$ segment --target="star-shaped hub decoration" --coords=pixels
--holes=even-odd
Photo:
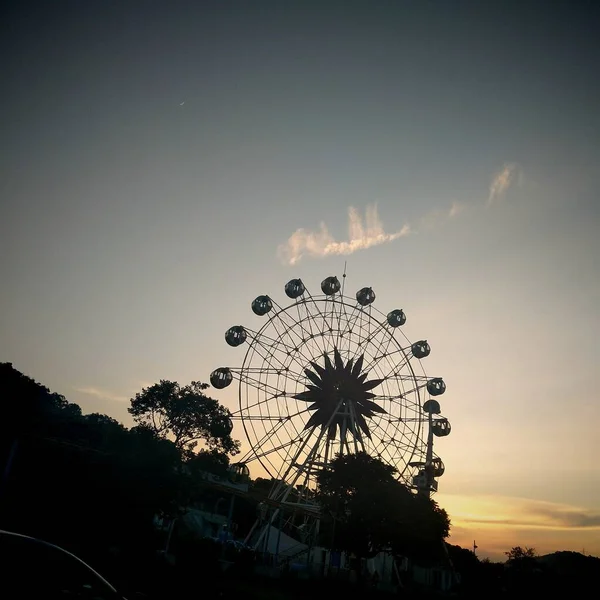
[[[371,400],[377,395],[370,391],[382,383],[383,379],[367,379],[368,372],[363,372],[364,354],[359,356],[355,361],[351,358],[345,365],[337,348],[334,348],[334,359],[333,364],[328,354],[324,354],[324,367],[311,360],[310,365],[313,370],[307,368],[304,372],[311,383],[306,390],[293,396],[295,399],[312,403],[307,409],[313,412],[304,429],[316,426],[327,428],[328,439],[335,439],[338,429],[343,442],[346,431],[350,431],[356,439],[361,440],[361,430],[369,439],[371,436],[367,422],[375,413],[387,414],[383,408]]]

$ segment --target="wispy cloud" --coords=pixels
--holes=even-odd
[[[386,233],[375,203],[367,205],[364,219],[355,207],[348,207],[348,241],[336,241],[325,223],[321,222],[318,230],[297,229],[277,251],[278,256],[284,264],[294,265],[304,258],[321,258],[333,255],[350,255],[357,251],[388,243],[411,234],[415,234],[424,229],[429,229],[449,220],[468,210],[472,210],[477,205],[454,201],[448,209],[439,209],[433,210],[416,219],[413,224],[405,223],[402,228],[393,233]],[[490,206],[502,197],[516,179],[518,185],[523,175],[515,163],[508,163],[492,178],[486,205]]]
[[[468,207],[463,203],[461,203],[457,201],[453,202],[450,209],[447,215],[451,218],[453,218],[465,210]]]
[[[303,229],[297,229],[289,238],[286,243],[281,245],[278,249],[278,255],[283,262],[290,265],[296,264],[304,257],[324,257],[332,255],[348,255],[361,250],[393,241],[411,233],[410,225],[406,224],[399,230],[393,233],[386,233],[379,217],[376,203],[366,206],[364,221],[356,208],[352,207],[348,208],[348,241],[337,241],[331,234],[323,221],[318,231],[311,231]]]
[[[109,391],[94,387],[75,387],[74,390],[81,393],[101,399],[106,400],[122,402],[127,402],[130,398],[113,393]]]
[[[587,511],[575,507],[558,505],[547,503],[538,502],[529,508],[530,513],[537,518],[544,519],[550,524],[557,527],[576,528],[580,528],[585,529],[589,528],[600,529],[600,512],[596,511]]]
[[[440,494],[444,499],[444,505],[451,513],[454,519],[464,525],[468,524],[491,527],[498,527],[509,526],[516,529],[524,528],[561,529],[600,529],[600,512],[596,510],[589,510],[574,506],[546,501],[522,498],[499,496],[476,496],[446,495]]]
[[[600,511],[576,506],[532,499],[495,495],[469,495],[439,493],[436,499],[449,513],[452,525],[450,542],[468,548],[476,538],[481,556],[489,556],[497,560],[505,560],[504,552],[515,545],[524,545],[533,546],[541,554],[562,550],[581,551],[582,547],[593,554],[600,555]]]
[[[516,165],[511,163],[512,164],[505,164],[501,171],[498,172],[493,178],[489,188],[489,193],[487,203],[488,206],[490,206],[504,195],[515,179],[516,171]]]
[[[418,226],[410,231],[417,233],[422,230],[429,229],[440,225],[457,216],[468,208],[466,204],[455,201],[449,208],[433,210],[426,214],[418,220]]]

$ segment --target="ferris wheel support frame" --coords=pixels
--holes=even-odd
[[[256,548],[260,545],[266,530],[274,522],[286,500],[303,473],[306,473],[307,465],[312,462],[317,451],[320,443],[327,430],[343,403],[343,399],[341,399],[329,420],[326,427],[322,428],[314,445],[301,466],[296,465],[296,461],[304,448],[312,437],[317,426],[315,425],[307,435],[305,441],[298,450],[294,458],[290,463],[282,478],[276,485],[274,489],[269,495],[270,499],[279,500],[280,506],[275,509],[271,518],[259,536],[256,543]],[[290,472],[295,466],[296,472],[291,481],[287,482],[287,478]],[[319,511],[317,506],[313,504],[316,508],[315,515],[318,519]],[[283,489],[283,495],[279,499],[279,493]],[[325,446],[328,447],[328,441]],[[251,531],[248,537],[251,535]]]

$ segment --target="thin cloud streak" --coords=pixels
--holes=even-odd
[[[107,400],[121,402],[127,402],[129,398],[115,394],[103,389],[92,387],[75,387],[74,390],[81,393],[98,398],[103,400]]]
[[[598,510],[559,503],[516,497],[496,495],[473,495],[440,493],[437,499],[448,512],[452,523],[450,542],[469,548],[473,539],[477,539],[480,555],[492,557],[496,560],[505,560],[504,552],[516,544],[533,546],[541,554],[564,550],[572,550],[579,551],[583,545],[593,555],[600,555],[600,514]]]
[[[435,209],[416,220],[416,228],[407,223],[399,230],[393,233],[386,233],[375,203],[366,206],[364,219],[355,207],[348,207],[348,241],[338,241],[333,237],[325,223],[321,222],[318,231],[313,231],[299,228],[288,238],[287,242],[278,246],[277,255],[283,264],[294,265],[304,258],[322,258],[333,255],[350,255],[357,251],[388,243],[405,236],[418,233],[422,229],[431,228],[456,217],[465,211],[473,209],[473,205],[469,205],[455,200],[448,209]],[[489,193],[486,205],[490,206],[504,195],[517,177],[517,184],[522,176],[515,163],[507,163],[493,178],[489,188]]]
[[[286,242],[278,248],[278,255],[284,264],[296,265],[304,256],[318,258],[334,255],[348,255],[360,250],[387,243],[410,234],[411,230],[409,225],[405,224],[400,230],[394,233],[386,233],[378,214],[377,205],[371,204],[366,207],[364,221],[356,208],[352,207],[348,208],[348,241],[337,241],[331,234],[323,221],[318,231],[308,231],[302,228],[295,231]]]
[[[448,214],[449,218],[453,218],[455,217],[466,209],[468,207],[464,204],[456,201],[452,203],[452,204]]]
[[[600,529],[600,512],[579,507],[545,501],[522,498],[499,496],[466,496],[451,494],[443,494],[444,505],[449,511],[453,519],[464,526],[468,524],[492,527],[504,527],[509,526],[513,529],[586,529],[595,530]]]
[[[513,182],[516,174],[516,164],[505,164],[502,170],[495,175],[490,185],[487,205],[490,206],[502,197],[506,192]]]
[[[419,225],[418,229],[411,232],[418,233],[418,231],[435,227],[451,219],[453,219],[468,208],[466,204],[454,201],[449,209],[435,209],[423,216],[419,221]]]

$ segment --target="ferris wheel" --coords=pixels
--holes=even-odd
[[[274,501],[284,503],[292,490],[304,490],[299,499],[296,491],[294,506],[318,509],[312,500],[316,474],[337,455],[363,451],[394,467],[400,480],[420,493],[428,495],[437,490],[437,480],[444,472],[443,462],[433,451],[434,436],[443,437],[450,433],[450,423],[441,413],[438,397],[447,390],[443,378],[426,376],[422,362],[431,352],[426,339],[411,343],[401,330],[406,320],[405,312],[397,308],[383,314],[373,306],[375,294],[371,287],[363,287],[352,297],[344,296],[344,287],[336,276],[329,276],[321,282],[321,294],[313,296],[301,279],[292,279],[283,288],[291,303],[283,307],[268,295],[260,295],[251,303],[252,313],[267,320],[255,330],[240,324],[229,328],[224,335],[228,345],[245,349],[240,367],[219,367],[210,374],[210,381],[215,388],[222,389],[236,381],[239,389],[239,409],[231,415],[242,423],[250,448],[239,464],[244,465],[257,460],[270,477],[278,483],[271,495]]]

